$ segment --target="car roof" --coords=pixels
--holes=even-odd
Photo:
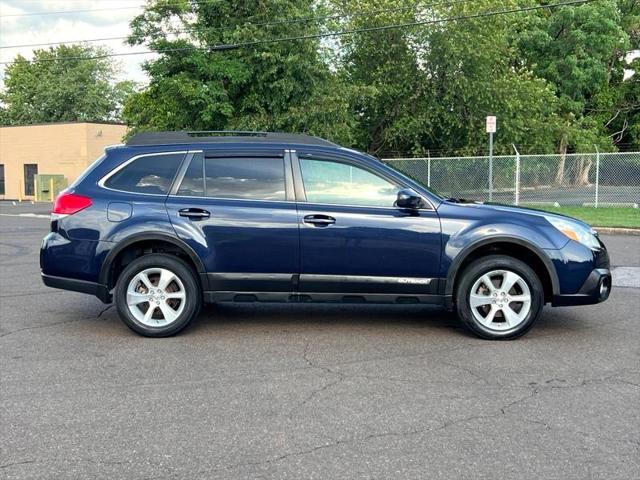
[[[252,143],[250,144],[292,144],[339,147],[339,145],[318,137],[302,134],[279,133],[273,132],[227,131],[163,131],[161,132],[142,132],[134,135],[126,142],[127,146],[183,145],[188,144]]]

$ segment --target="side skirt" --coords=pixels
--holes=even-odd
[[[363,303],[386,304],[420,304],[445,305],[445,296],[435,294],[421,295],[406,294],[408,295],[367,293],[322,293],[306,292],[302,293],[280,292],[225,291],[204,291],[204,301],[208,303],[221,302],[268,302],[291,303]]]

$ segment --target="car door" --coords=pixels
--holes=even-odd
[[[413,212],[394,207],[398,191],[407,186],[380,168],[349,158],[299,151],[294,156],[294,177],[298,199],[298,214],[301,247],[300,292],[346,294],[374,294],[391,295],[387,300],[396,301],[401,299],[394,294],[425,295],[419,301],[437,300],[441,234],[439,219],[435,210],[425,202],[425,208]],[[372,295],[372,299],[385,300],[383,296]]]
[[[191,246],[203,260],[207,273],[209,290],[221,293],[230,291],[230,300],[239,292],[285,292],[289,295],[299,267],[299,237],[289,155],[282,150],[265,148],[261,150],[240,151],[218,150],[190,153],[166,201],[166,206],[177,235]]]

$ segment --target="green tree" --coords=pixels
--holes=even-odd
[[[129,81],[113,84],[112,79],[117,70],[115,64],[108,58],[103,56],[109,53],[104,49],[81,45],[60,46],[34,51],[33,60],[29,61],[20,55],[7,67],[4,80],[4,87],[0,93],[0,101],[3,105],[0,115],[0,121],[5,125],[11,125],[67,121],[106,121],[119,120],[121,110],[125,97],[133,91],[135,85]]]
[[[626,123],[633,109],[629,101],[624,75],[626,63],[625,58],[631,47],[629,34],[625,30],[624,23],[628,21],[627,12],[623,12],[624,8],[634,9],[635,2],[602,0],[578,6],[543,10],[529,16],[520,29],[514,33],[514,38],[526,66],[539,77],[544,79],[553,87],[558,100],[557,110],[560,121],[555,133],[557,149],[563,156],[570,151],[592,151],[597,146],[600,150],[611,151],[622,137],[611,131],[619,121]],[[564,161],[560,162],[556,176],[556,183],[588,184],[592,161],[585,158],[577,163],[570,178],[566,175]]]
[[[330,52],[316,39],[271,43],[265,43],[270,39],[317,34],[322,30],[318,22],[308,21],[289,22],[280,20],[302,18],[322,14],[322,7],[312,0],[275,0],[267,2],[218,0],[213,2],[201,2],[154,0],[132,23],[131,44],[144,44],[161,55],[158,59],[146,63],[145,68],[151,78],[148,88],[130,98],[124,110],[125,117],[134,129],[194,129],[199,130],[240,129],[306,132],[350,144],[352,119],[348,114],[348,104],[344,94],[346,87],[329,68]],[[266,42],[228,50],[215,49],[220,45],[261,41]]]
[[[583,114],[585,105],[610,81],[612,57],[622,56],[628,51],[629,45],[627,36],[622,28],[620,16],[615,1],[609,0],[577,6],[542,10],[533,15],[528,15],[529,21],[519,33],[517,43],[527,63],[537,75],[549,81],[555,88],[562,110],[578,116]]]
[[[358,137],[361,147],[379,155],[418,154],[435,151],[439,154],[473,154],[486,149],[485,116],[492,113],[499,117],[499,129],[496,139],[496,150],[501,153],[512,152],[512,143],[522,144],[524,150],[546,151],[553,148],[551,126],[555,124],[555,98],[547,83],[531,74],[525,67],[516,67],[517,52],[510,41],[511,29],[519,14],[511,14],[363,33],[352,36],[345,44],[344,67],[347,77],[359,95],[352,104],[359,122]],[[377,11],[382,6],[388,7],[414,5],[408,9],[348,18],[347,28],[362,28],[379,25],[400,24],[427,19],[440,19],[470,15],[515,7],[516,2],[498,2],[494,0],[432,4],[351,0],[347,9]]]
[[[419,67],[415,48],[412,44],[411,32],[401,29],[393,29],[358,33],[340,39],[337,47],[339,52],[338,63],[345,84],[350,85],[349,104],[351,115],[358,121],[354,139],[357,147],[376,155],[385,155],[406,150],[416,142],[418,112],[423,106],[421,101],[424,97],[424,79]],[[416,20],[416,11],[414,5],[396,0],[364,1],[349,0],[334,3],[334,10],[342,14],[332,29],[337,30],[357,30],[411,22]]]
[[[600,0],[579,6],[553,7],[535,12],[502,14],[364,32],[359,30],[420,21],[457,18],[540,4],[533,0],[475,0],[471,2],[437,2],[406,0],[255,0],[229,1],[153,0],[132,23],[131,44],[144,45],[160,54],[144,66],[151,78],[148,88],[128,98],[123,115],[135,129],[257,129],[309,132],[383,156],[435,153],[468,155],[486,151],[485,115],[497,114],[496,153],[510,153],[514,142],[522,153],[592,151],[596,144],[602,151],[615,149],[616,144],[635,141],[640,136],[637,75],[629,79],[625,59],[628,50],[639,47],[640,28],[638,0]],[[357,30],[352,34],[324,39],[276,40],[343,30]],[[591,166],[587,159],[570,181],[588,183]],[[558,171],[560,183],[564,183],[564,165]],[[240,48],[219,48],[238,44]]]
[[[626,55],[618,51],[612,60],[612,70],[615,74],[606,91],[607,95],[611,98],[605,103],[611,107],[600,113],[600,120],[604,124],[615,145],[620,145],[633,148],[640,148],[640,56],[640,2],[636,0],[620,0],[618,3],[622,27],[629,38],[630,50],[636,54],[635,60],[628,62],[627,59],[631,59],[631,54]]]

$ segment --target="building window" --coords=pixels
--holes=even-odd
[[[5,173],[4,164],[0,164],[0,195],[5,195]]]
[[[31,196],[35,195],[35,190],[34,185],[35,177],[38,173],[38,164],[24,164],[24,184],[25,182],[24,188],[25,196]]]

